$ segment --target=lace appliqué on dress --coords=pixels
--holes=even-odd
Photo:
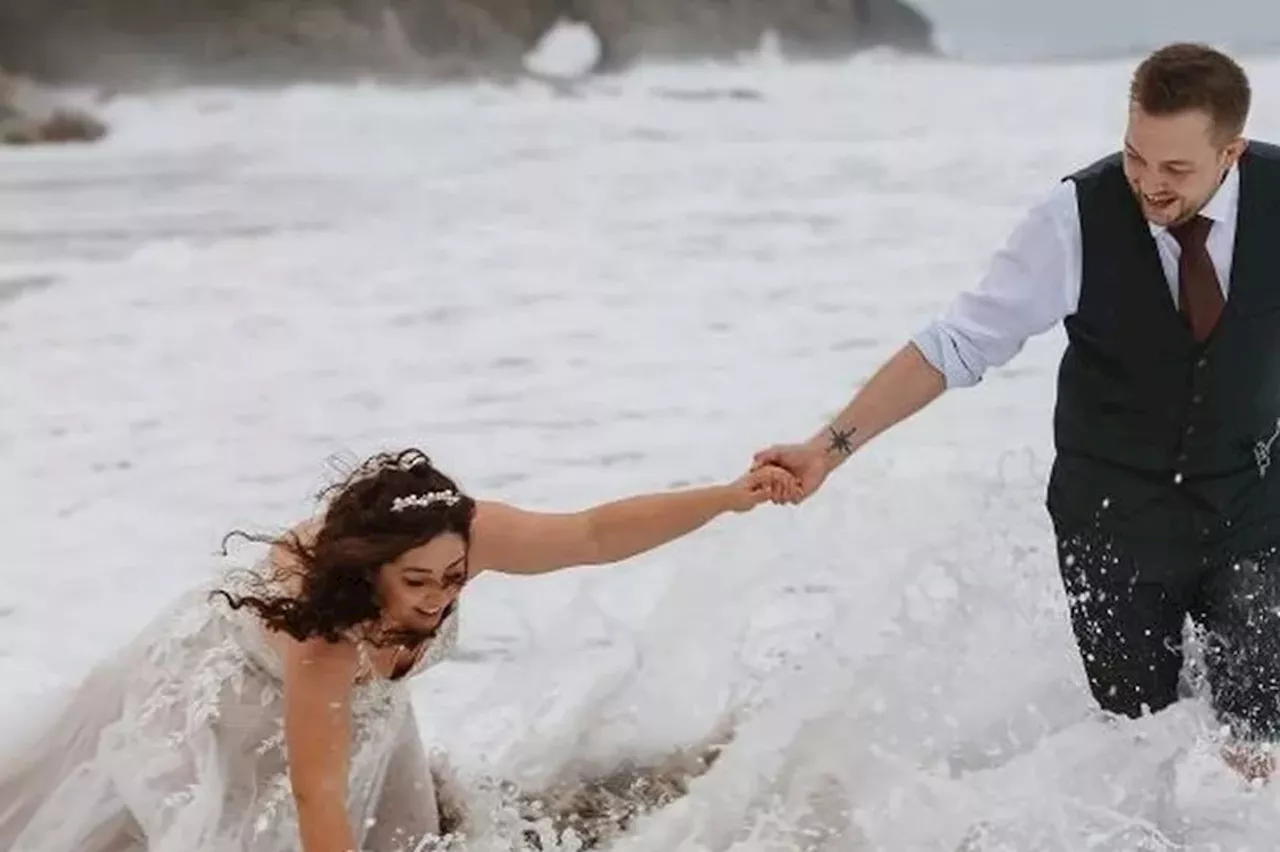
[[[295,852],[298,836],[297,817],[289,783],[283,725],[283,697],[280,662],[255,618],[245,610],[234,611],[205,591],[190,596],[152,631],[126,694],[122,717],[103,734],[102,753],[119,761],[115,780],[149,837],[173,840],[173,850],[230,844],[257,852]],[[359,834],[371,820],[380,785],[398,735],[411,708],[405,679],[394,682],[375,675],[359,681],[351,697],[352,736],[348,788],[351,822]],[[456,641],[457,621],[452,615],[409,673],[414,675],[445,659]],[[171,844],[159,842],[151,848],[168,850]]]

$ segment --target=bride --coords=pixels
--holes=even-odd
[[[755,469],[730,484],[630,497],[573,513],[539,513],[468,497],[419,450],[373,456],[325,495],[324,511],[277,539],[250,538],[272,544],[269,555],[254,572],[226,573],[213,584],[187,593],[118,653],[103,660],[30,739],[0,758],[0,848],[12,852],[327,852],[410,850],[439,831],[438,805],[404,681],[445,657],[456,637],[457,599],[466,582],[484,570],[533,575],[571,566],[617,562],[691,533],[723,513],[748,511],[765,501],[793,498],[796,482],[778,467]]]

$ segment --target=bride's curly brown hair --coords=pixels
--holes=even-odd
[[[318,637],[334,643],[358,629],[371,639],[379,638],[381,612],[377,583],[381,568],[404,553],[448,532],[460,536],[469,548],[475,504],[450,477],[440,471],[423,451],[411,448],[394,453],[379,453],[362,462],[342,481],[323,489],[317,497],[324,505],[322,519],[313,536],[303,537],[292,531],[276,537],[231,531],[222,543],[236,536],[275,547],[290,565],[271,564],[267,572],[249,572],[249,591],[221,589],[214,591],[234,609],[248,608],[268,627],[302,641]],[[446,491],[458,496],[455,502],[434,501],[428,505],[410,505],[395,512],[392,507],[398,498]],[[394,637],[384,632],[380,638],[405,642],[426,637]],[[280,583],[282,567],[292,581],[292,589]]]

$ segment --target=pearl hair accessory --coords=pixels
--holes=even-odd
[[[436,504],[453,505],[459,501],[460,497],[456,492],[450,490],[408,495],[395,498],[391,506],[391,511],[398,513],[410,508],[426,508]]]

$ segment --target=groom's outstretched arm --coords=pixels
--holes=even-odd
[[[991,261],[986,275],[975,289],[959,294],[945,313],[898,350],[830,423],[804,443],[771,447],[755,455],[756,464],[774,463],[791,471],[802,483],[802,501],[818,489],[830,473],[867,441],[928,405],[947,388],[978,385],[987,369],[1006,363],[1020,351],[1028,338],[1046,331],[1075,310],[1080,288],[1081,246],[1074,182],[1061,181],[1046,197],[1029,210]]]
[[[942,373],[931,365],[914,343],[908,343],[883,364],[835,418],[807,441],[799,444],[773,446],[756,454],[755,464],[775,464],[789,470],[800,479],[802,488],[801,500],[811,495],[838,466],[867,441],[928,405],[946,389],[946,381]]]
[[[916,343],[908,342],[880,367],[830,423],[812,437],[809,443],[821,450],[828,472],[835,469],[858,448],[879,434],[921,410],[944,392],[948,386],[944,375],[930,363]]]

